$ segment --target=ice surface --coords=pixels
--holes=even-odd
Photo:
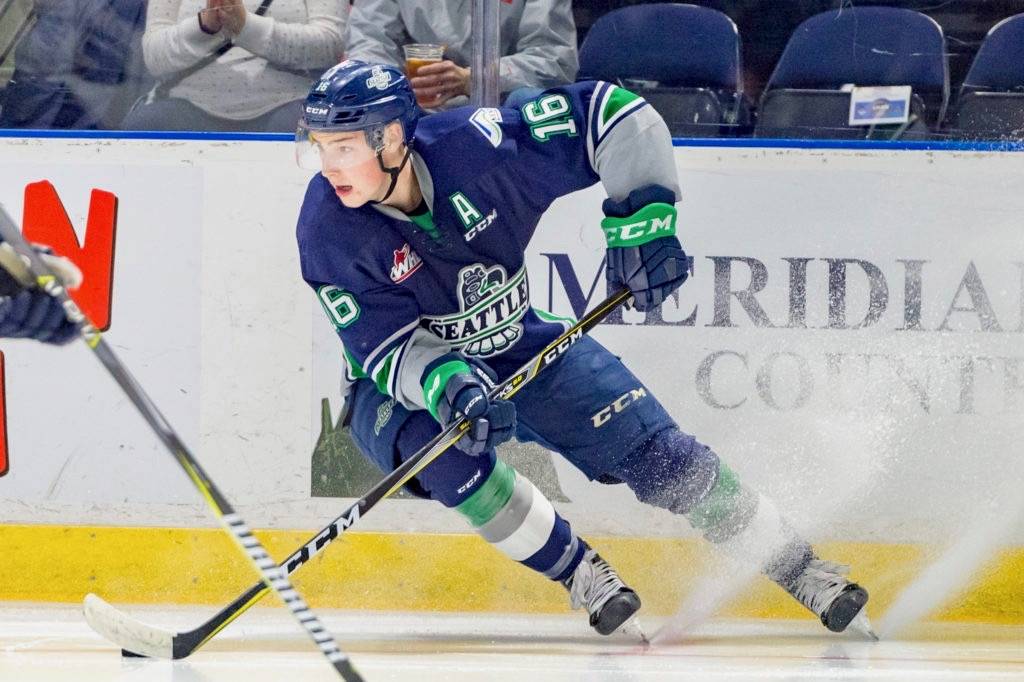
[[[711,621],[697,628],[683,642],[646,649],[627,636],[600,637],[591,633],[580,615],[562,616],[455,614],[390,614],[323,611],[320,615],[368,681],[433,682],[459,680],[498,682],[591,682],[677,680],[973,680],[1024,679],[1024,628],[958,625],[937,625],[910,631],[905,639],[871,644],[846,636],[832,636],[813,621]],[[191,658],[174,662],[122,658],[118,650],[87,628],[78,609],[62,606],[6,605],[0,608],[0,680],[7,682],[326,682],[338,679],[283,609],[258,608],[247,614]],[[178,629],[193,627],[210,615],[211,610],[134,608],[132,613],[150,623]],[[652,618],[642,624],[650,633],[662,623]]]

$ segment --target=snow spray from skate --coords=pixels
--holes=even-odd
[[[1024,498],[1019,492],[1018,476],[1004,475],[1002,479],[1013,484],[989,492],[978,500],[978,515],[963,531],[959,539],[952,543],[938,559],[929,565],[913,583],[903,590],[879,622],[878,633],[883,639],[894,636],[910,625],[920,620],[967,588],[978,571],[992,558],[1004,540],[1008,538],[1024,516]]]

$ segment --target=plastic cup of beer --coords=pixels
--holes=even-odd
[[[405,57],[405,68],[407,76],[411,79],[416,76],[419,69],[424,65],[441,61],[443,57],[445,45],[433,44],[413,43],[415,44],[407,44],[403,46]],[[421,107],[425,102],[420,102]]]

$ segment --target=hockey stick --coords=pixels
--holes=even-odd
[[[268,592],[264,584],[256,584],[208,620],[193,630],[173,633],[138,621],[94,595],[88,595],[85,604],[86,619],[97,632],[122,647],[125,655],[139,654],[170,659],[180,659],[189,656],[261,599]],[[282,562],[280,566],[287,575],[294,572],[347,530],[379,502],[398,490],[457,441],[469,426],[465,419],[454,422],[388,475],[343,513],[309,540],[306,544]],[[623,289],[607,298],[509,378],[489,391],[490,399],[509,399],[544,369],[563,355],[588,332],[602,321],[618,306],[631,297],[630,291]]]
[[[4,208],[0,205],[0,236],[21,258],[22,272],[15,277],[24,281],[29,274],[38,287],[60,302],[70,320],[76,324],[82,338],[122,389],[191,480],[225,528],[235,539],[261,575],[263,590],[275,590],[339,675],[347,682],[362,682],[362,678],[332,637],[290,584],[286,573],[272,561],[266,551],[205,472],[155,405],[102,337],[100,332],[81,311],[48,265],[23,237],[20,230]]]

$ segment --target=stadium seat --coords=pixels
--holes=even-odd
[[[925,139],[932,135],[924,121],[925,106],[921,97],[913,93],[910,104],[911,121],[908,125],[860,126],[848,126],[851,93],[837,90],[791,89],[776,89],[765,93],[761,103],[761,114],[754,132],[755,137],[806,139]]]
[[[929,126],[937,126],[943,119],[949,96],[949,78],[942,29],[929,17],[911,10],[883,7],[859,7],[821,13],[803,21],[790,39],[763,93],[755,133],[759,137],[861,137],[898,136],[904,138],[927,137]],[[843,86],[911,86],[913,95],[911,103],[912,123],[901,126],[864,126],[852,128],[848,125],[849,97]]]
[[[957,106],[956,127],[965,137],[1024,137],[1024,13],[1002,20],[989,31],[976,56],[961,88]]]
[[[717,137],[725,133],[729,126],[746,123],[748,108],[742,95],[739,35],[735,25],[724,13],[694,5],[665,3],[624,7],[607,13],[594,23],[581,46],[579,80],[598,79],[617,83],[641,93],[665,119],[674,136]]]

